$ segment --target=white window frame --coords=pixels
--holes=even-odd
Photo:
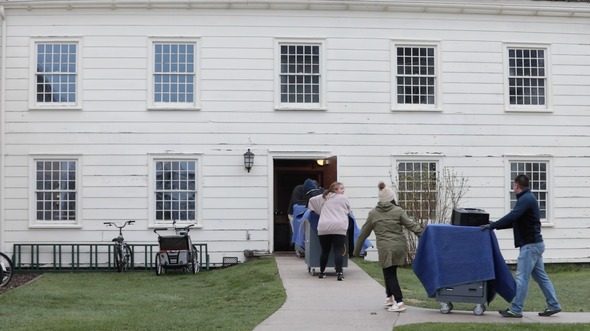
[[[550,45],[546,44],[507,43],[504,43],[503,48],[504,86],[505,112],[552,112],[552,98],[551,49]],[[510,104],[510,88],[509,79],[511,78],[509,74],[509,58],[508,53],[511,48],[528,49],[541,49],[545,51],[545,73],[544,77],[545,81],[545,105],[514,105]]]
[[[196,195],[195,200],[196,207],[195,214],[196,219],[188,222],[180,222],[176,223],[185,225],[194,224],[196,229],[202,227],[202,154],[170,154],[172,155],[161,154],[149,155],[148,197],[148,219],[149,227],[153,228],[172,225],[172,221],[164,222],[156,220],[155,214],[156,212],[156,200],[155,196],[156,186],[156,162],[161,161],[194,161],[196,174],[195,179],[196,183],[195,184]]]
[[[81,218],[83,189],[82,180],[82,163],[80,155],[31,155],[29,159],[29,180],[30,184],[29,207],[29,228],[81,228]],[[37,219],[37,198],[36,194],[37,180],[36,171],[37,173],[37,162],[41,161],[74,161],[76,164],[76,197],[75,201],[76,205],[75,211],[76,215],[76,219],[72,221],[63,221],[57,220],[45,221]]]
[[[391,72],[391,106],[393,111],[422,111],[429,112],[433,111],[438,112],[442,111],[442,87],[440,45],[440,41],[428,41],[406,40],[392,40],[390,50]],[[397,82],[397,47],[411,47],[426,48],[424,47],[434,48],[435,64],[435,104],[402,104],[398,103]]]
[[[326,99],[327,95],[326,90],[326,71],[325,40],[323,39],[275,39],[275,110],[326,110]],[[319,103],[297,103],[281,102],[281,45],[315,45],[319,46],[319,63],[320,67],[319,74],[320,75],[319,82]]]
[[[83,39],[80,37],[34,37],[30,38],[29,52],[30,64],[29,69],[29,109],[56,109],[81,110],[83,106],[82,95],[83,69],[82,57],[83,47]],[[36,78],[37,68],[37,45],[42,43],[51,44],[60,44],[64,43],[77,45],[76,62],[76,91],[75,95],[76,101],[71,103],[69,102],[37,102],[37,82]]]
[[[547,171],[547,197],[546,201],[547,205],[545,218],[541,218],[541,224],[544,226],[553,226],[552,217],[554,206],[553,195],[554,197],[553,176],[553,161],[551,156],[544,155],[540,156],[524,156],[510,155],[505,157],[505,190],[506,194],[505,201],[505,214],[511,211],[511,193],[513,193],[513,186],[514,180],[511,176],[511,164],[515,162],[536,163],[545,163]],[[535,192],[532,188],[531,191]]]
[[[438,180],[441,175],[441,170],[443,167],[442,161],[442,157],[433,157],[430,155],[414,155],[410,156],[393,156],[393,167],[392,171],[394,183],[398,187],[395,187],[396,194],[398,203],[401,203],[401,196],[400,181],[398,167],[399,163],[408,163],[412,162],[429,163],[436,163],[436,172],[437,180],[436,185],[439,185]],[[438,208],[434,211],[438,210]]]
[[[150,110],[201,110],[201,41],[200,37],[148,37],[148,43],[147,47],[149,51],[148,62],[148,76],[147,78],[148,84],[147,88],[148,92],[148,101],[147,108]],[[155,102],[154,97],[154,77],[155,73],[154,69],[155,59],[155,44],[159,43],[193,44],[195,49],[194,62],[194,89],[193,93],[194,97],[193,102]]]

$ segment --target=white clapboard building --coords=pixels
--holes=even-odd
[[[207,244],[211,265],[221,264],[226,257],[245,261],[244,250],[270,252],[291,250],[287,210],[292,188],[311,177],[327,188],[336,179],[344,184],[359,226],[377,202],[377,182],[393,183],[400,191],[413,187],[405,173],[419,169],[432,175],[450,169],[467,179],[469,189],[460,206],[485,210],[494,221],[509,211],[514,198],[510,182],[517,173],[525,172],[533,177],[533,188],[541,205],[546,262],[590,262],[590,2],[484,0],[480,1],[320,0],[58,0],[35,1],[0,0],[1,39],[0,104],[0,249],[11,254],[17,244],[109,243],[116,232],[102,222],[136,220],[123,233],[130,244],[158,243],[152,229],[170,225],[172,220],[195,226],[191,233],[193,242]],[[506,260],[514,261],[517,256],[510,230],[496,232]],[[254,153],[251,169],[245,169],[244,153]]]

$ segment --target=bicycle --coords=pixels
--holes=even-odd
[[[129,247],[125,241],[122,234],[122,230],[125,226],[133,224],[136,221],[126,221],[123,225],[119,225],[113,222],[104,222],[105,225],[110,226],[114,226],[119,229],[119,233],[118,237],[112,239],[113,242],[115,242],[114,247],[114,261],[118,272],[126,271],[130,269],[131,265],[131,251]]]
[[[1,252],[0,253],[0,287],[5,287],[8,285],[12,278],[14,269],[13,264],[11,260],[8,256]]]

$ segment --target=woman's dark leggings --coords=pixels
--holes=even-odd
[[[343,273],[343,258],[346,253],[345,249],[346,239],[346,235],[320,235],[319,238],[321,248],[320,263],[320,272],[324,273],[329,259],[330,251],[333,250],[335,268],[337,273]]]
[[[399,282],[397,276],[397,266],[391,266],[387,268],[383,268],[383,272],[386,291],[387,298],[393,295],[395,302],[403,302],[403,296]]]

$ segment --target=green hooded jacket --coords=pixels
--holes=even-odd
[[[375,232],[379,261],[382,268],[387,268],[391,266],[400,266],[406,264],[407,244],[407,240],[403,230],[404,227],[418,236],[423,232],[423,228],[418,223],[411,219],[401,207],[395,205],[390,202],[379,202],[376,207],[369,212],[367,219],[360,232],[354,252],[354,256],[359,256],[362,245],[371,232]]]

